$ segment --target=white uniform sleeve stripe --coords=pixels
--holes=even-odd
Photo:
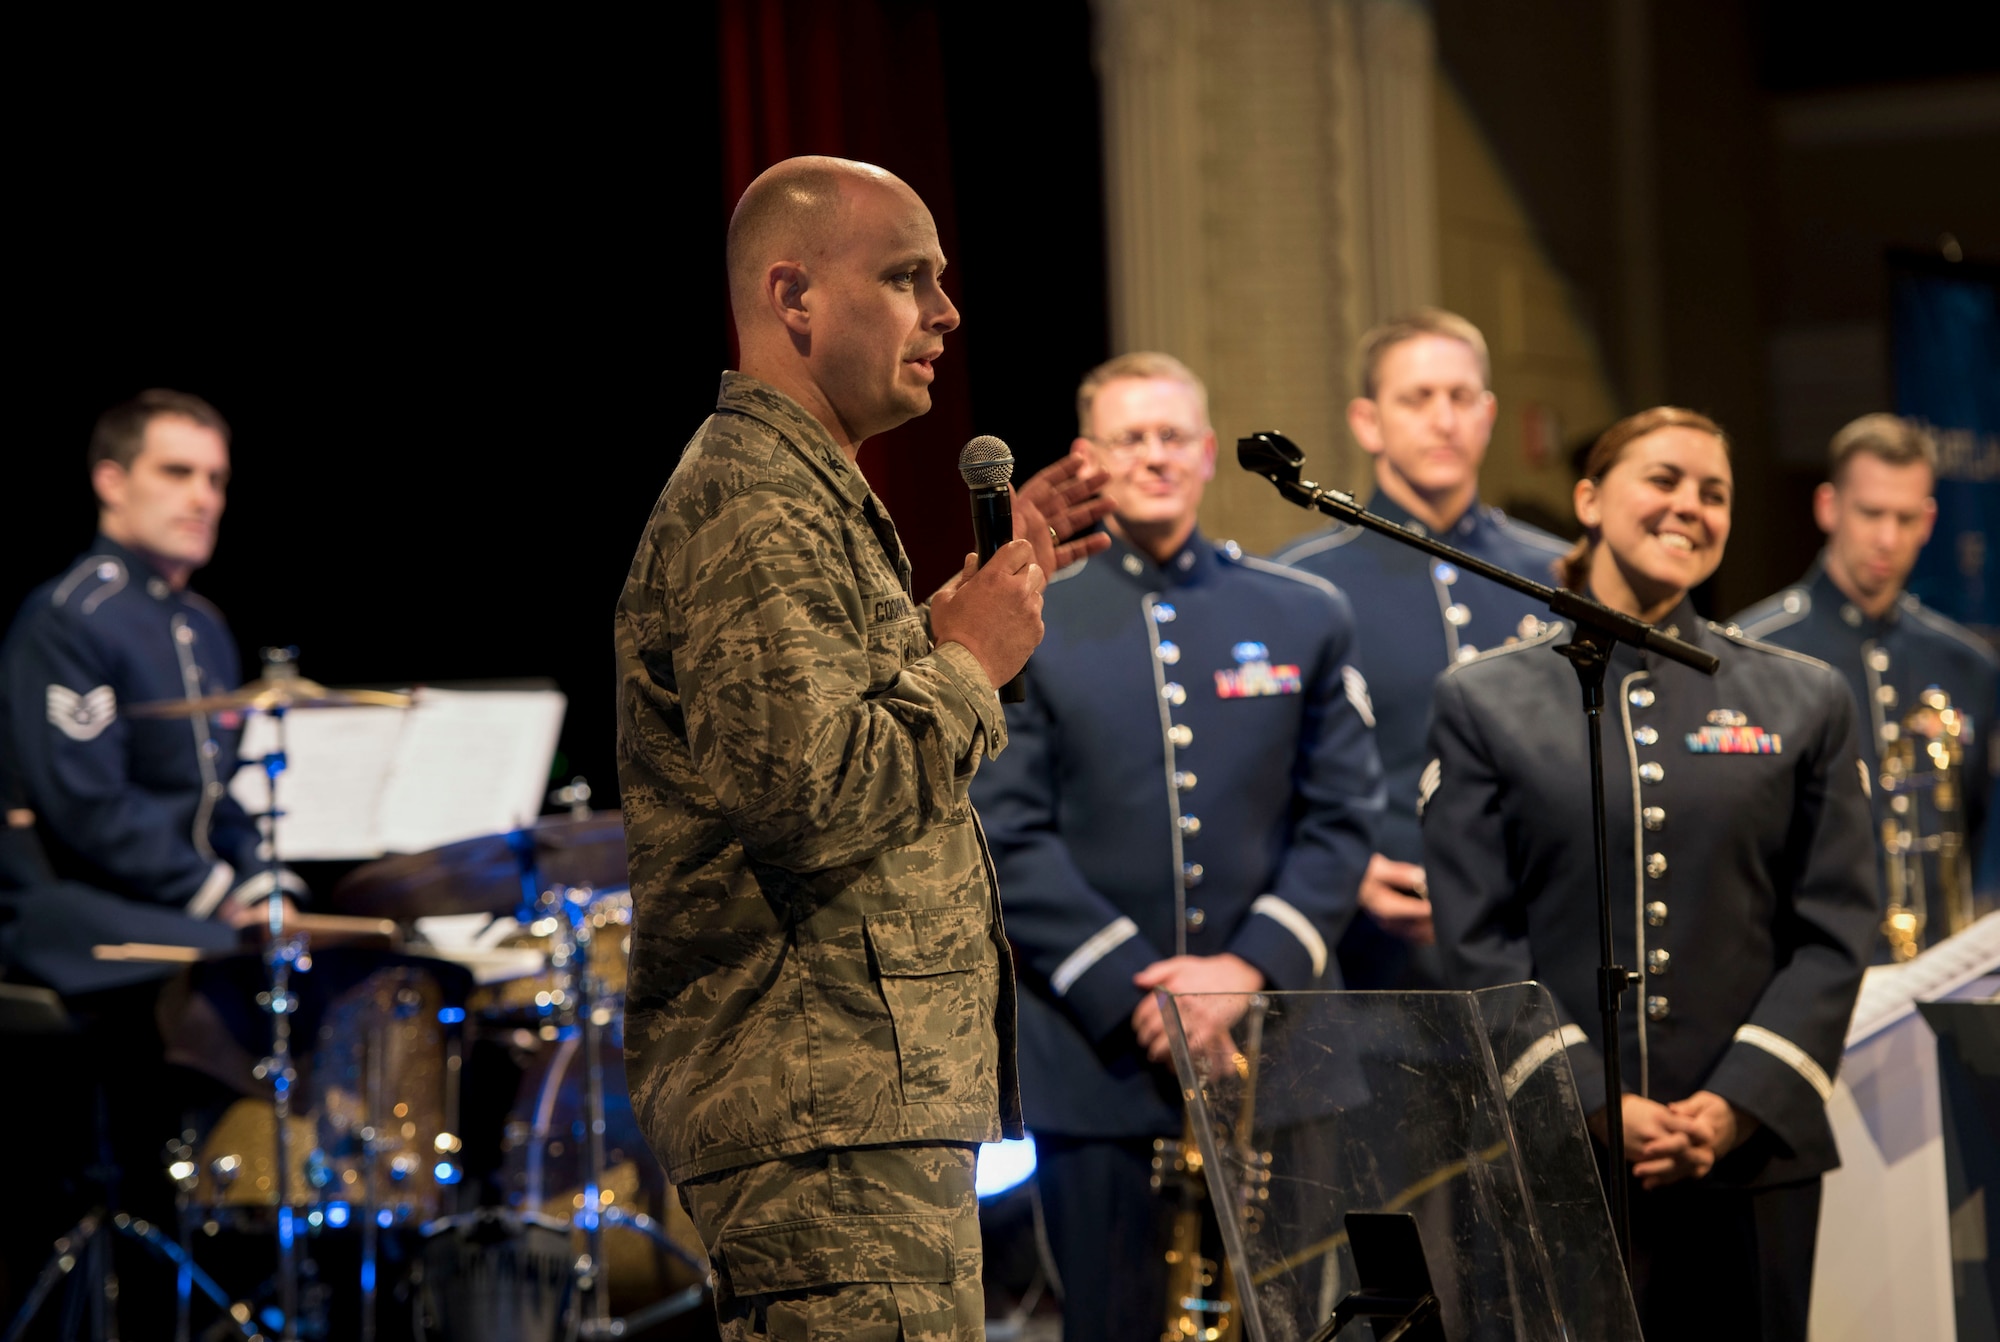
[[[1136,923],[1130,917],[1120,917],[1094,934],[1062,961],[1051,976],[1049,985],[1057,997],[1065,996],[1074,983],[1095,964],[1117,947],[1138,934]]]
[[[1522,1085],[1550,1059],[1565,1052],[1567,1048],[1587,1042],[1587,1036],[1579,1025],[1569,1024],[1536,1039],[1508,1068],[1503,1077],[1504,1095],[1511,1100]]]
[[[208,918],[221,903],[230,890],[235,880],[235,874],[231,865],[225,862],[217,862],[196,893],[185,907],[186,915],[196,918]]]
[[[1830,1100],[1833,1092],[1833,1082],[1816,1061],[1798,1045],[1761,1026],[1746,1023],[1737,1030],[1734,1040],[1762,1049],[1788,1065],[1808,1083],[1824,1102]]]
[[[1307,950],[1311,959],[1313,975],[1317,979],[1324,971],[1328,957],[1327,947],[1319,932],[1301,912],[1286,901],[1274,895],[1266,894],[1255,898],[1250,907],[1250,914],[1262,914],[1275,920],[1302,943]]]
[[[1426,766],[1420,775],[1417,802],[1417,814],[1421,819],[1429,802],[1441,783],[1441,759],[1434,758]]]

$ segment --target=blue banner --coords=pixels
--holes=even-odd
[[[1966,266],[1944,271],[1927,267],[1897,270],[1892,285],[1896,411],[1926,422],[1935,432],[1940,452],[1937,525],[1909,580],[1909,588],[1927,605],[1995,639],[2000,637],[2000,285],[1990,268]]]

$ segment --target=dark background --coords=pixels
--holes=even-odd
[[[649,510],[730,362],[721,240],[734,190],[724,180],[722,17],[811,6],[681,6],[662,21],[449,33],[341,34],[225,60],[185,27],[124,34],[115,54],[76,34],[28,46],[62,67],[40,71],[47,96],[14,177],[13,386],[0,544],[0,609],[8,612],[89,543],[96,516],[83,456],[98,411],[146,386],[180,387],[210,399],[232,423],[234,476],[216,558],[192,585],[226,610],[251,673],[260,645],[296,644],[304,673],[331,685],[551,676],[570,698],[557,773],[589,776],[601,805],[614,802],[611,611]],[[921,585],[941,582],[971,539],[955,454],[974,422],[1037,464],[1068,447],[1076,377],[1106,354],[1097,107],[1084,3],[1040,5],[1033,26],[983,8],[886,3],[826,6],[876,23],[850,40],[920,30],[864,78],[831,81],[875,130],[801,124],[783,152],[847,152],[858,139],[958,224],[946,284],[966,316],[939,373],[960,404],[951,438],[909,442],[909,429],[870,446],[866,465],[908,534]],[[796,23],[785,69],[842,70]],[[1031,85],[1036,116],[1065,127],[1060,137],[1025,135],[1014,111]]]

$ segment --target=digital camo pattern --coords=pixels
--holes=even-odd
[[[980,758],[1004,747],[1006,720],[975,658],[957,643],[933,648],[893,523],[856,469],[798,404],[753,378],[727,373],[716,412],[694,436],[656,506],[616,610],[620,773],[635,916],[626,1030],[627,1073],[636,1108],[654,1149],[675,1181],[800,1152],[889,1142],[990,1140],[1019,1126],[1012,970],[985,842],[967,792]]]
[[[797,1156],[710,1175],[679,1185],[680,1197],[711,1252],[717,1276],[716,1310],[724,1338],[971,1342],[984,1336],[980,1235],[974,1191],[974,1148],[956,1144],[838,1151]]]

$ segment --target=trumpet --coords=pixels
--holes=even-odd
[[[1931,929],[1930,874],[1933,870],[1945,935],[1955,935],[1975,921],[1968,854],[1964,842],[1962,717],[1943,690],[1934,686],[1920,693],[1916,706],[1900,721],[1882,722],[1879,784],[1887,806],[1880,828],[1889,901],[1882,928],[1896,962],[1910,961],[1924,948],[1926,931]]]

